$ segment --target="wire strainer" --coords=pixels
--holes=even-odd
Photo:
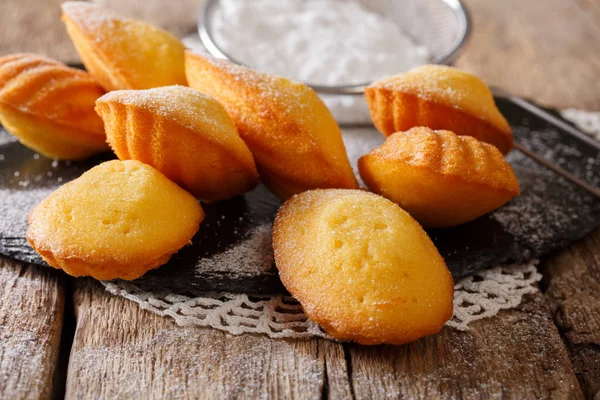
[[[464,45],[470,32],[470,21],[468,11],[460,0],[358,0],[368,9],[378,13],[397,23],[400,27],[418,43],[427,47],[432,55],[432,62],[438,64],[449,64],[455,59],[458,53]],[[224,51],[214,39],[212,32],[212,18],[219,5],[219,0],[207,0],[201,10],[198,25],[199,35],[204,46],[213,56],[241,64],[234,56]],[[358,84],[351,85],[329,86],[309,84],[318,92],[325,94],[362,94],[371,81]]]

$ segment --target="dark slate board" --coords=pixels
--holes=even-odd
[[[507,156],[520,180],[522,195],[500,209],[475,221],[458,227],[428,231],[456,279],[482,269],[538,257],[565,246],[584,235],[600,224],[600,200],[515,151]],[[206,217],[192,243],[174,256],[168,264],[148,273],[136,282],[144,287],[165,289],[180,293],[194,293],[210,290],[258,293],[273,293],[284,291],[273,265],[270,241],[270,225],[281,202],[263,186],[234,199],[204,206]],[[47,159],[24,147],[4,131],[0,131],[0,253],[35,264],[46,265],[25,241],[26,219],[32,207],[60,185],[77,177],[87,169],[114,156],[108,153],[83,162],[60,162]],[[498,105],[513,127],[518,142],[561,165],[592,185],[600,186],[600,149],[569,135],[562,128],[506,99],[497,98]],[[381,143],[383,137],[371,128],[359,129],[344,129],[344,138],[352,161]]]

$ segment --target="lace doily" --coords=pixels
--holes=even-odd
[[[307,338],[316,336],[326,338],[330,338],[320,327],[305,316],[299,303],[289,296],[267,296],[227,293],[207,293],[203,296],[193,297],[165,292],[148,292],[129,282],[102,282],[108,292],[121,296],[137,303],[141,308],[163,316],[172,317],[180,326],[190,326],[211,327],[236,335],[247,333],[256,333],[265,334],[272,338]],[[531,285],[542,279],[536,268],[537,261],[525,264],[501,267],[485,270],[463,279],[455,285],[454,306],[454,315],[447,325],[460,330],[468,330],[468,323],[495,315],[501,310],[512,308],[520,304],[523,294],[534,293],[537,289]]]
[[[306,338],[315,337],[330,338],[321,327],[306,317],[299,303],[289,296],[265,296],[234,293],[212,292],[196,297],[166,292],[147,291],[129,282],[102,282],[108,292],[136,302],[141,308],[159,315],[173,318],[178,325],[185,326],[211,327],[235,335],[247,333],[264,334],[272,338]],[[525,294],[534,293],[538,290],[535,284],[543,278],[536,268],[537,259],[528,263],[509,266],[503,266],[484,270],[462,279],[455,286],[453,317],[446,325],[459,330],[468,330],[468,326],[471,322],[494,316],[500,311],[518,306]],[[592,113],[568,108],[561,113],[563,117],[571,121],[591,136],[600,139],[600,112]]]

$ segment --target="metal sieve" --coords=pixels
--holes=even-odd
[[[465,44],[470,32],[470,21],[468,11],[460,0],[358,0],[367,8],[397,22],[400,27],[418,43],[427,47],[432,55],[431,63],[442,64],[449,64],[455,59],[461,49]],[[241,64],[235,57],[221,49],[214,39],[212,32],[212,16],[219,6],[219,0],[207,0],[200,12],[198,28],[200,38],[204,46],[213,56]],[[314,89],[319,93],[334,94],[363,94],[365,89],[371,82],[366,82],[359,84],[352,85],[326,86],[309,84]]]

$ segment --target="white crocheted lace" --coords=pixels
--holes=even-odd
[[[130,282],[102,282],[108,292],[138,303],[140,307],[159,315],[171,317],[181,326],[191,326],[210,327],[236,335],[247,333],[264,334],[272,338],[306,338],[315,337],[330,338],[321,327],[306,317],[299,303],[289,296],[272,296],[217,292],[206,293],[201,296],[194,297],[167,292],[146,291]],[[528,263],[497,267],[481,271],[460,280],[455,286],[453,318],[445,324],[457,330],[468,330],[468,326],[471,322],[494,316],[501,310],[513,308],[520,304],[524,295],[538,291],[536,284],[542,279],[536,268],[537,260]],[[562,116],[570,120],[592,136],[600,139],[600,113],[591,113],[570,109],[562,112]]]
[[[236,335],[247,333],[265,334],[272,338],[290,338],[329,337],[320,327],[305,316],[299,303],[289,296],[268,296],[227,293],[207,293],[203,296],[193,297],[165,292],[148,292],[131,283],[125,282],[102,282],[107,291],[138,303],[141,308],[163,316],[172,317],[180,326],[190,326],[211,327]],[[502,309],[508,309],[519,305],[523,295],[537,291],[533,284],[542,279],[535,266],[536,262],[525,264],[501,267],[485,270],[463,279],[455,286],[454,315],[447,325],[460,330],[468,330],[468,323],[495,315]]]

